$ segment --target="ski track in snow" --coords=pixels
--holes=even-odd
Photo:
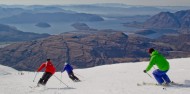
[[[156,83],[155,79],[149,77],[147,74],[143,73],[143,71],[146,67],[148,65],[148,61],[144,62],[132,63],[124,63],[109,65],[98,66],[93,68],[79,69],[75,69],[74,72],[78,78],[79,77],[82,81],[80,82],[72,82],[69,78],[66,72],[65,71],[62,75],[62,81],[70,87],[67,87],[58,80],[53,76],[48,81],[46,86],[44,87],[31,88],[30,86],[36,86],[37,83],[41,76],[42,76],[43,72],[40,72],[37,76],[34,82],[33,82],[35,74],[34,72],[30,72],[24,71],[24,75],[19,75],[21,74],[17,71],[11,68],[3,66],[0,66],[0,82],[1,80],[0,87],[0,94],[143,94],[189,94],[190,90],[190,74],[189,76],[190,70],[190,58],[181,58],[179,59],[173,59],[169,60],[171,67],[170,71],[168,73],[169,77],[174,81],[178,83],[184,84],[188,87],[169,87],[165,89],[164,91],[162,86],[137,86],[137,83],[142,83],[143,81],[149,83]],[[55,75],[56,77],[61,78],[61,73],[56,71]],[[153,67],[149,73],[153,77],[151,72],[155,69]],[[10,74],[5,74],[8,73]]]

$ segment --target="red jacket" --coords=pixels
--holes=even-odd
[[[45,72],[49,72],[53,74],[54,74],[56,70],[53,64],[49,61],[50,62],[46,62],[41,65],[38,69],[37,72],[41,71],[45,66],[45,69],[46,67]]]

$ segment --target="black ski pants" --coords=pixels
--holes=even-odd
[[[74,81],[79,81],[79,80],[74,74],[72,70],[70,73],[68,73],[69,78],[73,80]]]
[[[52,75],[52,73],[48,72],[44,72],[43,77],[42,75],[42,79],[41,77],[38,83],[38,84],[45,85],[46,85],[47,82]]]

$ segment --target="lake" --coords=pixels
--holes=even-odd
[[[50,34],[55,35],[65,32],[67,32],[75,30],[77,30],[71,26],[73,23],[77,23],[75,22],[63,22],[59,23],[47,23],[51,25],[51,27],[47,28],[42,28],[35,26],[36,23],[19,24],[7,24],[13,26],[20,30],[24,32],[28,32],[41,33],[39,34],[43,33],[47,33]],[[119,31],[125,31],[123,32],[130,31],[135,31],[139,29],[129,27],[125,27],[121,24],[124,23],[128,22],[127,21],[121,20],[105,20],[105,21],[89,22],[79,22],[82,23],[86,23],[90,28],[99,29],[97,30],[107,29],[111,29]]]

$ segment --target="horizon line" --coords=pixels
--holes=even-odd
[[[190,7],[190,6],[186,5],[131,5],[133,4],[129,5],[131,4],[127,5],[129,4],[117,3],[91,3],[87,4],[86,3],[82,4],[0,4],[1,7],[1,5],[10,6],[39,6],[37,5],[42,6],[58,6],[71,5],[89,5],[102,4],[119,4],[129,6],[142,6],[155,7]]]

